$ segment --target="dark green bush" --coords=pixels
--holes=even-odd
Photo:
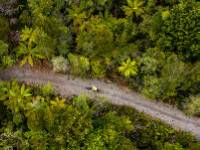
[[[5,17],[1,17],[0,15],[0,40],[7,41],[8,39],[8,34],[10,29],[9,28],[9,23],[8,21]]]
[[[22,84],[22,86],[16,82],[0,82],[0,108],[2,108],[0,119],[0,149],[36,149],[40,150],[51,149],[84,149],[91,150],[95,149],[100,150],[104,149],[113,150],[147,149],[154,150],[179,148],[178,150],[186,149],[192,147],[196,147],[197,143],[193,136],[188,133],[176,131],[158,121],[153,120],[143,114],[138,113],[134,109],[123,106],[114,106],[110,104],[94,101],[89,101],[88,97],[82,96],[76,97],[71,100],[64,99],[49,92],[53,90],[40,89],[28,87]]]
[[[101,116],[96,116],[97,113],[96,106],[89,106],[87,98],[83,96],[74,98],[72,102],[55,96],[49,97],[44,97],[40,95],[30,95],[33,89],[25,86],[26,85],[20,85],[16,82],[8,83],[4,82],[0,84],[0,100],[3,104],[1,103],[0,107],[6,108],[6,112],[8,111],[5,118],[0,118],[3,123],[0,127],[0,148],[3,149],[9,148],[16,149],[18,148],[23,149],[36,149],[40,150],[51,149],[99,149],[119,149],[125,147],[130,147],[134,149],[134,145],[128,138],[124,136],[124,132],[128,132],[133,130],[133,125],[127,116],[118,116],[113,110]]]
[[[111,52],[113,48],[113,40],[114,36],[112,30],[104,23],[103,19],[102,19],[98,17],[94,17],[89,21],[84,23],[81,27],[80,33],[78,35],[76,40],[77,42],[77,49],[82,53],[86,55],[86,56],[93,57],[97,56],[98,57],[102,56],[106,56],[106,54]]]
[[[163,21],[163,24],[161,30],[159,42],[160,46],[166,51],[172,51],[178,54],[181,54],[181,57],[186,58],[194,59],[200,57],[200,51],[199,53],[200,45],[200,6],[199,2],[196,2],[192,0],[188,0],[190,1],[183,1],[176,5],[174,5],[170,11],[170,14],[168,18]]]
[[[89,71],[90,69],[90,63],[88,58],[80,55],[69,54],[68,57],[70,65],[70,71],[73,75],[78,76],[80,76],[85,77]]]

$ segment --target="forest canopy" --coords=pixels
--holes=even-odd
[[[85,78],[107,78],[122,83],[152,99],[167,102],[177,106],[189,115],[200,116],[200,2],[196,0],[0,0],[0,69],[18,64],[22,67],[27,64],[33,67],[43,66],[51,69],[55,72],[64,73]],[[177,131],[162,123],[137,112],[132,108],[114,106],[110,104],[95,103],[90,99],[83,96],[71,98],[63,98],[54,93],[50,85],[41,88],[37,87],[31,87],[15,81],[11,82],[0,82],[0,149],[40,149],[78,149],[99,150],[106,149],[111,150],[115,149],[120,150],[140,149],[157,150],[181,150],[186,149],[195,150],[199,149],[200,145],[189,133]]]
[[[90,150],[132,150],[136,149],[163,150],[182,150],[186,149],[197,150],[200,144],[191,134],[185,132],[177,131],[159,121],[153,120],[143,114],[136,112],[134,109],[123,106],[114,106],[99,99],[90,99],[83,95],[71,98],[62,98],[53,91],[51,84],[48,84],[42,87],[31,87],[14,81],[12,82],[0,82],[0,149],[5,150],[9,149],[26,150],[41,150],[52,149],[75,150],[79,149]]]
[[[33,66],[39,63],[48,62],[52,69],[56,72],[69,73],[75,76],[101,78],[107,77],[115,80],[116,77],[141,93],[151,98],[175,104],[180,108],[187,110],[188,108],[197,104],[194,100],[199,99],[200,75],[200,3],[196,0],[96,0],[19,0],[9,1],[1,0],[0,9],[1,14],[0,19],[0,67],[9,67],[19,62],[22,67],[27,63]],[[192,115],[198,115],[198,109],[197,112],[193,112]]]

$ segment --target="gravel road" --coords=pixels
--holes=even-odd
[[[130,90],[124,90],[114,83],[106,83],[101,80],[90,79],[92,80],[76,78],[74,79],[67,75],[60,74],[56,74],[51,71],[43,71],[34,69],[26,68],[20,68],[16,66],[9,69],[4,70],[0,70],[0,80],[8,80],[15,79],[21,82],[25,82],[28,84],[34,84],[43,85],[49,82],[52,84],[56,92],[57,92],[62,96],[66,96],[84,94],[92,98],[97,97],[102,97],[112,103],[118,105],[126,105],[134,108],[140,112],[143,112],[168,124],[178,130],[182,130],[186,131],[191,132],[200,140],[200,118],[189,117],[187,116],[177,109],[169,105],[162,103],[149,100]],[[93,86],[91,85],[95,85],[101,92],[93,92],[87,88]]]

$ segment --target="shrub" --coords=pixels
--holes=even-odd
[[[184,150],[180,144],[178,143],[173,144],[169,143],[165,143],[163,147],[162,146],[162,150]]]
[[[0,40],[0,57],[4,56],[8,54],[8,44],[7,44],[4,42]]]
[[[142,90],[142,94],[143,93],[150,98],[154,99],[157,98],[161,97],[162,90],[160,81],[158,77],[154,76],[145,76],[144,79],[144,86]]]
[[[71,32],[68,27],[68,26],[65,25],[63,18],[64,13],[60,14],[59,10],[63,7],[65,2],[58,0],[60,1],[48,0],[39,0],[41,1],[35,0],[31,0],[33,1],[28,1],[28,6],[30,10],[31,14],[31,18],[27,18],[30,15],[26,13],[21,15],[21,20],[25,19],[26,22],[29,23],[31,19],[31,24],[34,28],[38,27],[42,29],[49,37],[52,40],[51,43],[53,47],[57,52],[57,54],[65,56],[68,54],[72,43],[72,37]]]
[[[20,44],[18,49],[17,52],[17,57],[23,57],[22,62],[21,60],[21,65],[24,65],[27,61],[32,67],[33,65],[33,59],[42,59],[49,58],[52,56],[53,52],[53,50],[51,46],[52,42],[51,40],[45,32],[40,28],[28,28],[26,27],[22,32],[20,40]]]
[[[15,60],[11,57],[13,56],[8,55],[8,46],[9,48],[8,44],[7,44],[4,42],[0,40],[0,66],[3,67],[8,67],[12,66],[15,62]]]
[[[187,82],[184,83],[187,85],[189,86],[187,86],[189,90],[188,89],[188,93],[191,95],[195,95],[198,94],[200,90],[199,85],[200,87],[200,61],[195,62],[197,63],[190,64],[188,65],[188,69],[189,73]],[[190,83],[190,87],[189,85]]]
[[[188,73],[186,69],[186,64],[178,59],[177,56],[178,55],[172,54],[173,55],[169,56],[163,65],[161,70],[159,74],[152,76],[145,76],[144,79],[144,87],[143,91],[146,95],[151,97],[152,98],[168,99],[174,97],[176,97],[178,93],[178,90],[184,82]]]
[[[193,83],[198,82],[200,82],[200,61],[197,62],[193,64],[190,64],[193,66],[190,66],[191,68],[190,72],[191,76],[191,81],[192,79]]]
[[[83,54],[91,58],[91,57],[95,57],[106,56],[106,54],[109,54],[113,48],[113,35],[112,31],[109,27],[104,21],[104,20],[99,17],[93,17],[88,21],[84,23],[85,24],[80,27],[82,27],[76,39],[77,43],[77,49]]]
[[[31,0],[33,1],[28,1],[28,6],[31,11],[32,15],[32,20],[35,26],[44,26],[49,17],[49,16],[53,10],[53,6],[54,4],[53,0],[41,0],[39,1],[35,0]]]
[[[88,58],[80,55],[69,54],[68,56],[70,64],[70,72],[74,75],[79,75],[83,77],[86,76],[90,68],[90,63]]]
[[[49,81],[48,84],[44,85],[41,90],[43,95],[45,96],[49,96],[53,94],[54,93],[54,89],[51,83]]]
[[[195,96],[190,98],[191,99],[190,103],[189,101],[186,107],[186,113],[190,115],[200,116],[200,97],[199,96]]]
[[[104,77],[106,72],[105,67],[99,60],[93,60],[92,62],[91,60],[91,65],[92,75],[95,77],[100,77],[98,78]]]
[[[166,56],[165,53],[156,47],[155,48],[151,48],[147,49],[145,53],[143,53],[141,57],[138,58],[138,63],[139,69],[142,75],[146,76],[153,75],[158,75],[156,74],[160,72],[160,70],[165,63]]]
[[[62,56],[59,56],[52,58],[53,70],[54,72],[58,72],[65,73],[69,71],[69,64],[67,60]]]
[[[190,0],[192,1],[183,1],[178,4],[173,6],[173,7],[170,11],[170,16],[169,18],[164,20],[161,30],[160,38],[159,42],[161,47],[162,47],[167,51],[171,51],[182,54],[182,57],[187,58],[199,58],[200,56],[200,50],[199,52],[200,46],[200,15],[199,2],[197,2]]]
[[[9,23],[7,19],[3,17],[0,16],[0,40],[5,40],[3,41],[7,40],[7,36],[9,32]]]
[[[4,67],[10,67],[16,63],[16,60],[14,59],[10,56],[3,56],[1,59],[1,64],[2,62],[1,66]]]
[[[199,149],[200,145],[200,142],[198,142],[196,143],[191,145],[190,150],[195,150]]]
[[[181,84],[185,82],[186,77],[187,73],[186,64],[177,58],[177,55],[172,54],[172,55],[168,57],[161,71],[161,75],[160,82],[162,90],[162,98],[165,99],[172,97],[176,97],[177,95],[177,89],[181,87]]]

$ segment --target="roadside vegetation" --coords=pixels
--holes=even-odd
[[[200,143],[190,134],[185,132],[177,131],[159,121],[154,120],[134,110],[134,109],[123,106],[115,106],[101,100],[92,100],[82,95],[82,96],[70,98],[63,98],[54,92],[50,83],[42,87],[33,86],[31,87],[14,81],[12,82],[0,82],[0,149],[5,150],[9,149],[26,150],[67,149],[74,150],[78,149],[91,150],[102,150],[106,149],[111,150],[132,150],[136,149],[161,150],[198,150]]]

